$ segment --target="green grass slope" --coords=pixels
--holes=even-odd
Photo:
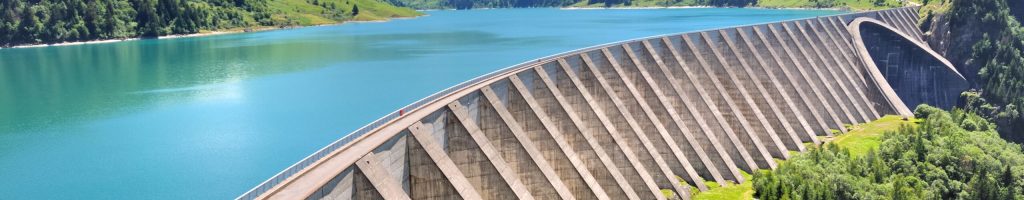
[[[882,133],[896,131],[902,126],[907,125],[912,127],[917,125],[921,120],[911,118],[906,120],[899,116],[889,115],[871,122],[851,126],[848,133],[837,136],[826,142],[835,144],[841,147],[849,149],[851,155],[856,156],[865,156],[870,149],[877,149],[881,144]],[[698,200],[750,200],[754,198],[753,177],[748,172],[741,171],[742,176],[748,181],[741,184],[728,183],[726,186],[720,186],[717,182],[711,181],[706,181],[705,184],[709,187],[708,191],[701,192],[695,191],[691,199]],[[661,191],[666,197],[675,195],[670,189],[665,189]],[[780,163],[787,162],[783,160],[776,160]],[[813,145],[813,143],[807,143],[807,145]],[[688,184],[684,182],[680,184]]]
[[[904,125],[915,126],[920,120],[911,118],[905,121],[901,116],[889,115],[868,123],[860,124],[852,126],[846,134],[839,135],[832,139],[830,142],[837,144],[841,147],[848,148],[852,156],[863,156],[871,149],[876,149],[880,146],[882,134],[888,131],[894,131],[898,130],[900,126]]]
[[[746,181],[738,185],[730,182],[725,186],[721,186],[716,182],[707,182],[708,190],[709,191],[699,192],[692,196],[692,200],[749,200],[753,199],[754,191],[752,187],[753,176],[748,173],[741,170],[741,174]]]
[[[394,6],[384,1],[374,0],[270,0],[269,6],[273,13],[271,17],[278,24],[284,24],[304,26],[315,25],[339,23],[345,21],[375,21],[386,20],[390,18],[412,17],[424,15],[410,8]],[[359,13],[353,16],[352,9],[357,6]]]

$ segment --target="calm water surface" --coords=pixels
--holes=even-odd
[[[0,50],[0,199],[232,199],[284,168],[355,129],[398,108],[454,84],[514,64],[547,55],[598,44],[653,35],[834,14],[838,12],[832,11],[736,9],[581,10],[534,9],[502,9],[463,11],[430,11],[428,17],[379,23],[359,23],[266,32],[163,40],[148,40],[75,46]]]

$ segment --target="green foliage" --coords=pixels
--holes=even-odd
[[[752,194],[753,196],[752,181],[751,183],[752,175],[744,171],[740,171],[746,182],[739,184],[729,183],[725,186],[719,186],[719,184],[715,182],[708,182],[709,189],[708,191],[700,192],[692,196],[692,199],[697,200],[746,200],[753,199]]]
[[[959,107],[987,118],[999,125],[999,132],[1005,138],[1015,141],[1024,141],[1024,115],[1018,108],[1024,105],[1024,47],[1024,28],[1010,10],[1011,2],[1019,4],[1019,0],[925,0],[924,19],[924,26],[942,26],[946,23],[931,23],[937,18],[948,18],[949,38],[949,52],[945,53],[958,67],[961,72],[978,89],[962,94]]]
[[[841,147],[848,148],[852,156],[862,156],[867,154],[872,149],[877,149],[881,144],[881,138],[884,132],[893,130],[897,130],[902,126],[912,126],[918,120],[914,119],[903,120],[903,117],[894,115],[889,115],[868,123],[852,125],[847,133],[838,135],[829,141]]]
[[[43,44],[63,42],[142,37],[154,37],[172,34],[187,34],[198,33],[203,30],[216,30],[268,26],[308,25],[338,22],[351,19],[346,8],[337,7],[338,3],[358,2],[362,5],[371,5],[364,13],[368,20],[376,20],[389,17],[415,16],[420,14],[410,9],[400,9],[384,2],[373,0],[313,0],[309,1],[297,0],[2,0],[0,7],[0,47],[25,44]],[[284,10],[272,6],[284,2],[288,5],[300,5],[293,1],[302,1],[301,5],[320,8],[315,10]],[[304,16],[315,16],[325,20],[307,23],[301,23],[288,19],[298,19]],[[353,3],[352,10],[357,10]]]
[[[1002,140],[992,129],[977,127],[988,127],[992,124],[979,116],[958,110],[948,112],[924,105],[915,110],[915,114],[924,119],[917,127],[904,125],[896,131],[884,132],[877,152],[873,149],[863,156],[850,155],[849,150],[834,143],[812,148],[808,152],[794,157],[782,164],[775,170],[755,174],[753,184],[758,198],[766,200],[785,199],[1024,199],[1024,182],[1016,181],[1024,177],[1024,153],[1019,145]]]

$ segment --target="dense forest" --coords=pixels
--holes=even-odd
[[[1024,110],[1019,106],[1024,106],[1024,51],[1024,30],[1018,20],[1021,15],[1014,16],[1011,8],[1021,7],[1020,0],[930,0],[924,2],[922,29],[929,30],[928,36],[929,44],[943,53],[974,86],[974,90],[962,94],[959,107],[990,119],[999,125],[999,131],[1005,138],[1019,142],[1024,141]]]
[[[373,20],[391,17],[415,16],[419,14],[411,9],[395,7],[387,3],[376,0],[169,0],[1,0],[0,8],[0,47],[25,44],[44,44],[61,42],[160,36],[174,34],[191,34],[206,30],[219,30],[241,28],[306,25],[332,23],[355,19]],[[358,12],[360,4],[364,7],[362,13]]]
[[[881,144],[877,151],[872,149],[865,155],[851,155],[850,150],[831,143],[822,147],[813,147],[806,153],[800,154],[781,164],[773,171],[763,171],[755,174],[753,186],[759,199],[766,200],[791,199],[954,199],[1001,200],[1024,199],[1024,182],[1020,181],[1024,176],[1024,154],[1020,145],[1002,140],[994,130],[995,125],[980,116],[959,110],[949,112],[925,105],[915,109],[915,116],[923,121],[915,127],[903,126],[897,131],[884,133],[881,138]]]

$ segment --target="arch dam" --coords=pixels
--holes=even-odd
[[[910,107],[923,103],[950,108],[968,84],[952,65],[922,42],[922,33],[917,26],[918,7],[892,9],[642,38],[571,51],[506,68],[451,87],[386,116],[329,145],[239,197],[243,199],[689,199],[692,190],[708,190],[708,185],[747,182],[741,173],[777,167],[776,159],[788,159],[790,151],[805,151],[804,143],[820,143],[819,137],[846,131],[844,125],[867,122],[890,114],[911,116]]]

